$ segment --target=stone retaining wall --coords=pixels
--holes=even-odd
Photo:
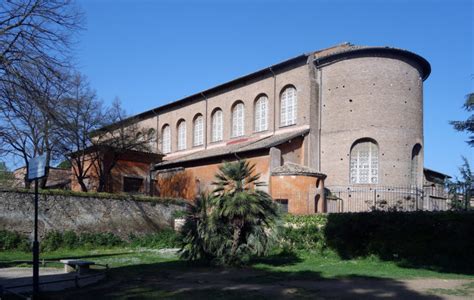
[[[39,195],[39,233],[41,237],[47,231],[56,230],[60,231],[71,230],[78,232],[111,232],[123,238],[127,238],[131,233],[138,234],[150,233],[163,228],[171,228],[173,224],[173,215],[175,211],[183,210],[184,206],[176,204],[171,204],[143,201],[106,199],[100,198],[57,195]],[[31,234],[33,229],[34,211],[34,194],[5,191],[0,191],[0,230],[10,230],[25,234]]]

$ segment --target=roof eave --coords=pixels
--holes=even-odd
[[[427,60],[421,56],[415,53],[402,49],[387,47],[364,47],[360,48],[350,49],[325,56],[324,57],[316,58],[313,61],[317,66],[325,64],[348,56],[360,54],[360,55],[367,54],[393,54],[402,56],[416,62],[420,66],[423,80],[427,79],[431,72],[431,66]]]

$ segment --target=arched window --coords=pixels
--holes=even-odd
[[[170,127],[169,125],[165,125],[162,130],[162,153],[166,154],[171,152],[171,132]]]
[[[232,112],[232,137],[236,137],[243,136],[244,134],[244,104],[240,102],[233,107]]]
[[[222,110],[218,109],[212,115],[212,129],[211,138],[212,142],[215,142],[223,140],[223,114]]]
[[[297,110],[297,100],[296,89],[292,86],[285,88],[281,94],[280,109],[280,126],[287,126],[291,125],[296,124]]]
[[[257,132],[264,131],[268,129],[267,126],[268,104],[268,100],[267,96],[263,95],[259,97],[255,103],[255,131]]]
[[[350,182],[353,184],[378,184],[378,146],[373,140],[367,139],[362,139],[354,143],[351,149],[350,158]]]
[[[150,128],[147,132],[147,136],[149,143],[150,150],[153,152],[155,152],[157,147],[157,140],[156,131],[154,128]]]
[[[204,120],[202,115],[199,115],[195,118],[194,123],[194,136],[193,145],[195,146],[199,146],[204,144]]]
[[[177,143],[177,147],[178,151],[181,150],[185,150],[186,148],[186,122],[183,120],[181,120],[178,124],[178,130]]]
[[[411,182],[412,186],[419,186],[417,185],[421,182],[418,182],[419,167],[420,163],[419,164],[421,149],[421,144],[417,144],[413,147],[411,157]]]

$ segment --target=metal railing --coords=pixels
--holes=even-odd
[[[420,210],[429,211],[442,211],[450,209],[450,202],[447,193],[440,193],[438,190],[436,194],[431,194],[429,190],[425,190],[415,187],[402,187],[384,186],[364,187],[352,186],[346,187],[334,186],[328,188],[328,192],[326,197],[327,203],[327,213],[355,212],[378,211],[416,211]]]

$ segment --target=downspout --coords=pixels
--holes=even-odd
[[[271,67],[269,69],[272,74],[274,80],[273,81],[274,85],[273,83],[274,88],[273,93],[273,101],[274,99],[273,108],[273,135],[275,134],[276,128],[276,110],[277,106],[276,93],[276,75]]]
[[[322,118],[321,120],[322,114],[322,93],[323,89],[322,84],[322,74],[323,76],[322,69],[322,65],[320,65],[318,60],[315,60],[314,63],[315,67],[318,71],[319,81],[319,98],[318,119],[318,123],[319,121],[318,128],[318,171],[321,171],[321,154],[322,156],[321,147],[321,143],[322,123]]]
[[[153,173],[155,168],[154,163],[151,163],[151,165],[149,171],[149,196],[154,196],[154,190]],[[154,108],[152,111],[154,114],[156,118],[156,142],[157,152],[159,149],[159,138],[160,134],[159,123],[159,115]]]
[[[322,69],[318,69],[319,71],[319,82],[320,80],[319,87],[319,102],[318,117],[319,121],[318,136],[318,154],[319,152],[318,159],[318,171],[321,171],[321,154],[322,156],[321,147],[321,143],[322,123],[322,119],[321,121],[322,115],[322,93],[323,89],[322,84]]]
[[[204,94],[203,92],[199,93],[202,95],[205,100],[205,112],[204,116],[205,120],[204,121],[205,125],[203,129],[204,137],[204,149],[207,149],[207,142],[208,128],[213,128],[211,127],[213,126],[209,127],[208,124],[208,99]]]

